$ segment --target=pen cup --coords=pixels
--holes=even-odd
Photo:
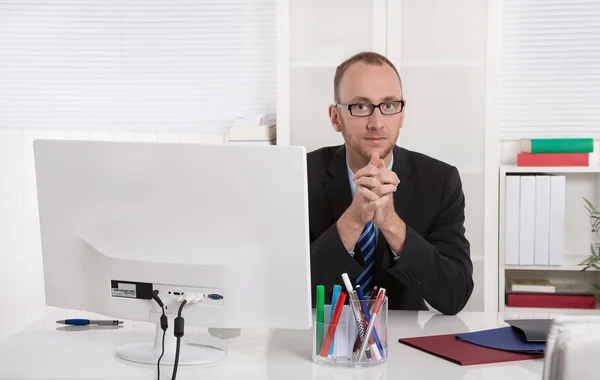
[[[375,299],[365,299],[363,306],[360,301],[348,301],[343,307],[337,324],[332,323],[331,305],[325,305],[323,322],[317,322],[319,318],[315,318],[313,325],[313,341],[312,358],[316,363],[336,366],[357,367],[363,367],[377,365],[385,362],[387,358],[387,322],[388,300],[386,295],[382,301],[379,313],[373,315]],[[369,337],[365,345],[360,335],[360,329]],[[361,320],[360,326],[356,320],[357,314]],[[366,306],[368,311],[368,318],[364,312]],[[361,349],[364,345],[363,351],[361,356]],[[371,323],[372,327],[368,328]]]

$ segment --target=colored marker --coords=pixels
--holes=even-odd
[[[338,297],[341,291],[341,286],[339,285],[334,285],[334,288],[332,298],[330,314],[330,321],[333,320],[334,311],[336,307],[337,303]],[[329,354],[333,356],[334,343],[334,339],[332,339],[331,346],[329,350]]]
[[[369,310],[373,310],[372,309],[378,293],[378,287],[376,286],[374,286],[369,296],[368,304]]]
[[[372,335],[369,342],[371,351],[375,354],[377,360],[381,360],[381,356],[383,355],[383,348],[377,334],[377,331],[374,327]],[[367,326],[371,319],[370,312],[368,306],[368,301],[365,299],[360,285],[357,285],[356,288],[357,294],[359,298],[364,318]]]
[[[352,311],[357,325],[358,331],[361,341],[364,341],[365,335],[365,327],[362,319],[361,312],[358,305],[358,297],[355,290],[353,288],[348,276],[345,272],[342,276],[348,295],[350,307]],[[370,359],[371,355],[370,352],[367,352],[367,355]]]
[[[316,311],[317,316],[316,347],[316,352],[320,352],[323,341],[324,333],[324,285],[318,285],[317,288]]]
[[[329,324],[327,336],[325,338],[322,348],[320,352],[320,356],[327,357],[338,325],[341,314],[346,298],[346,293],[342,292],[339,294],[335,310],[332,318]]]
[[[365,338],[362,343],[359,353],[358,358],[359,363],[362,359],[362,358],[365,353],[367,346],[368,340],[373,330],[376,319],[381,307],[385,293],[385,289],[381,288],[379,291],[376,302],[375,303],[373,312],[371,316],[371,319],[368,325],[367,330],[365,333]]]
[[[369,294],[368,305],[370,312],[373,310],[373,306],[377,295],[377,291],[378,287],[374,286]],[[353,348],[353,352],[358,350],[360,346],[360,337],[357,336]],[[357,290],[358,288],[361,285],[357,285]],[[365,322],[365,326],[369,325]]]

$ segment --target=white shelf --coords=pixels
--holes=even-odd
[[[579,166],[551,167],[528,167],[513,165],[501,165],[500,169],[502,173],[600,173],[600,165],[594,164],[590,164],[590,166],[585,166],[577,167]]]
[[[600,308],[592,309],[581,309],[559,308],[540,308],[518,307],[510,307],[506,306],[503,311],[505,313],[547,313],[552,314],[575,315],[600,315]]]
[[[504,265],[504,270],[529,270],[552,271],[575,271],[577,272],[582,270],[585,266],[579,266],[578,264],[585,260],[587,256],[581,255],[582,256],[570,255],[565,255],[563,265],[559,266],[539,265],[528,266],[516,265]]]

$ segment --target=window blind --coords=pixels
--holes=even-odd
[[[25,128],[139,129],[156,131],[225,132],[234,119],[259,115],[274,118],[276,107],[276,17],[275,0],[36,0],[0,1],[0,127]]]
[[[499,90],[499,126],[501,139],[557,137],[600,137],[600,0],[502,0],[502,24]]]

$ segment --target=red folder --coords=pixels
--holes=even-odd
[[[540,167],[549,166],[589,166],[589,153],[540,153],[536,154],[524,153],[519,153],[517,157],[517,166],[542,166]]]
[[[596,297],[591,294],[566,294],[544,293],[508,293],[506,296],[506,305],[512,307],[529,307],[552,308],[592,309],[596,309]]]
[[[446,335],[440,335],[398,339],[399,342],[441,358],[463,366],[469,365],[504,362],[543,358],[544,354],[523,354],[487,348],[462,341],[456,339],[456,334],[448,334]]]

